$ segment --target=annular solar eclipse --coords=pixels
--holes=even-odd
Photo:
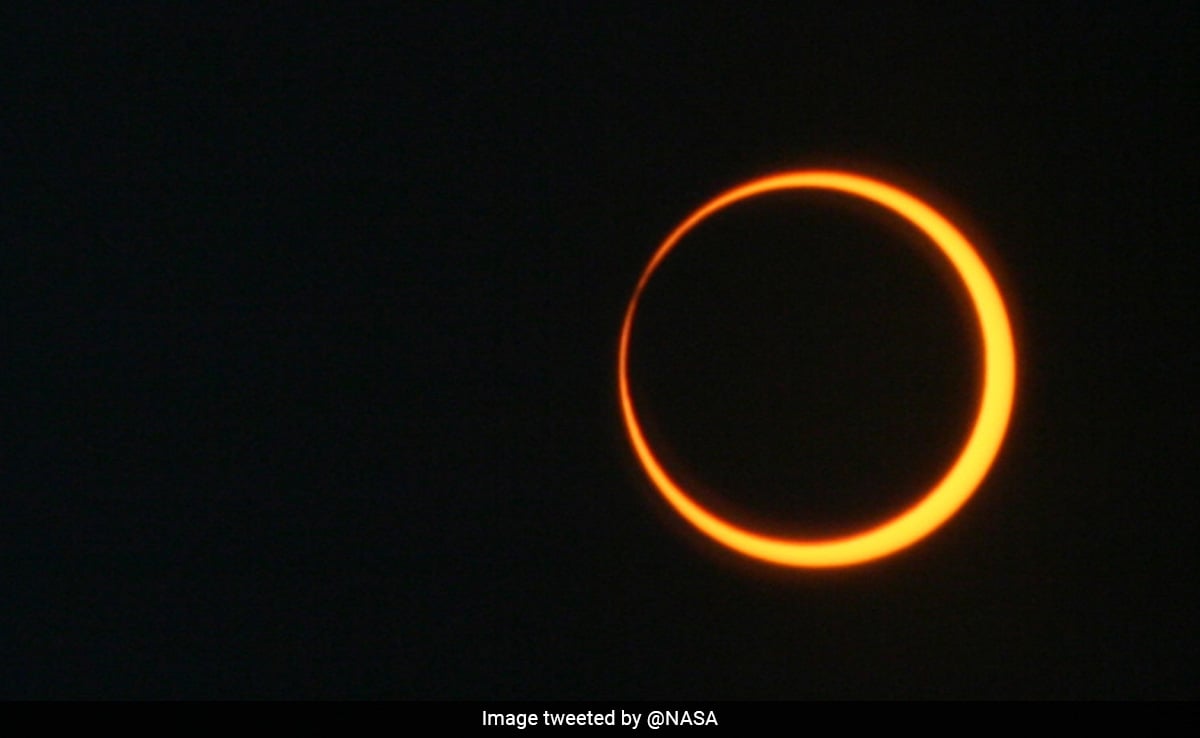
[[[858,564],[884,557],[912,545],[940,527],[966,503],[987,474],[1003,442],[1011,414],[1016,380],[1014,340],[1006,307],[991,272],[974,247],[953,223],[924,201],[893,185],[851,172],[806,169],[758,178],[722,193],[693,212],[660,245],[641,274],[625,312],[618,348],[618,389],[625,430],[642,468],[669,505],[690,524],[714,541],[734,551],[765,562],[792,567],[834,567]],[[890,210],[918,228],[953,266],[970,299],[983,347],[982,388],[976,416],[964,445],[947,472],[909,508],[879,525],[850,535],[826,539],[795,539],[762,534],[719,516],[697,502],[665,469],[646,438],[638,418],[628,374],[631,335],[642,294],[660,264],[698,224],[718,212],[749,198],[778,191],[807,189],[830,191],[855,197]]]

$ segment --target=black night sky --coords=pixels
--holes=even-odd
[[[332,7],[323,12],[204,3],[189,8],[6,10],[0,19],[3,158],[4,432],[0,453],[0,697],[530,699],[1195,698],[1199,691],[1194,286],[1196,231],[1195,11],[1184,3],[1042,4],[1022,12],[988,3],[918,14],[886,4],[398,3],[391,10]],[[812,573],[767,567],[718,550],[670,512],[645,479],[624,436],[616,395],[616,346],[625,304],[654,248],[693,209],[731,186],[772,172],[813,167],[851,169],[909,186],[953,216],[980,245],[1010,303],[1020,364],[1014,421],[995,467],[966,507],[928,540],[876,564]],[[974,415],[980,349],[953,275],[910,230],[845,198],[812,193],[765,197],[712,218],[655,276],[634,338],[637,391],[672,467],[717,507],[767,528],[813,535],[857,529],[903,508],[952,461]]]

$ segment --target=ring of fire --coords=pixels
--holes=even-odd
[[[1010,419],[1015,387],[1015,350],[1010,323],[1002,297],[985,263],[959,230],[932,207],[897,187],[853,173],[815,170],[783,173],[754,180],[723,193],[696,210],[673,231],[659,247],[642,274],[626,309],[618,349],[618,390],[624,422],[632,447],[653,484],[677,513],[704,534],[732,550],[766,562],[793,567],[831,567],[853,565],[886,556],[911,545],[933,532],[961,508],[984,478],[1001,446]],[[895,212],[923,232],[949,260],[966,287],[977,318],[983,344],[983,385],[978,412],[968,439],[950,469],[919,501],[893,518],[868,530],[847,536],[820,540],[805,540],[768,536],[733,524],[700,505],[668,475],[649,446],[636,414],[628,380],[629,347],[634,319],[642,293],[658,266],[688,232],[713,214],[740,201],[774,191],[793,189],[829,190],[861,198]]]

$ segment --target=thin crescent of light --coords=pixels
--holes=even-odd
[[[943,524],[963,506],[986,475],[999,450],[1010,419],[1015,388],[1015,350],[1010,323],[1001,294],[985,263],[958,229],[929,205],[895,186],[849,172],[812,170],[782,173],[757,179],[724,192],[695,211],[662,242],[641,276],[626,309],[618,350],[618,379],[620,402],[626,429],[636,455],[654,485],[673,508],[692,525],[717,542],[741,554],[775,564],[794,567],[835,567],[862,563],[894,553],[922,539]],[[913,224],[933,241],[951,262],[969,293],[981,331],[984,354],[984,378],[978,414],[968,439],[949,471],[915,505],[874,528],[843,537],[813,540],[768,536],[733,524],[698,504],[668,475],[648,444],[637,418],[629,386],[628,373],[629,346],[634,318],[642,293],[656,269],[681,239],[703,220],[729,205],[761,194],[788,189],[813,189],[830,190],[862,198],[891,210]]]

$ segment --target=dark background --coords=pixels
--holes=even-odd
[[[0,454],[0,697],[723,698],[1195,697],[1198,689],[1193,274],[1196,181],[1194,12],[1184,4],[1046,4],[1025,12],[973,4],[938,13],[836,4],[416,4],[319,12],[206,4],[189,9],[6,11],[3,18],[3,261],[5,434]],[[968,505],[933,537],[876,564],[812,574],[765,567],[719,551],[677,521],[645,481],[624,438],[616,400],[615,345],[626,300],[655,246],[691,210],[728,187],[771,172],[817,166],[850,168],[909,185],[960,221],[981,244],[1010,302],[1019,347],[1018,400],[1009,436],[992,472]],[[636,389],[665,456],[713,504],[761,524],[811,534],[858,528],[903,506],[951,460],[972,416],[979,351],[952,276],[911,232],[843,198],[810,195],[764,198],[715,217],[655,276],[634,339]]]

